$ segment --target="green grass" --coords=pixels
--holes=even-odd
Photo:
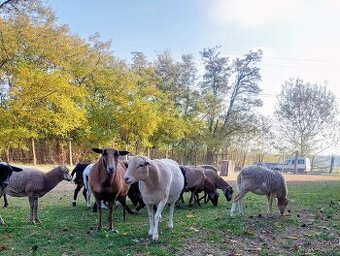
[[[0,212],[7,225],[0,227],[0,255],[165,255],[232,255],[274,255],[339,255],[339,237],[340,223],[339,219],[340,205],[340,181],[331,181],[327,182],[293,182],[288,184],[290,203],[288,216],[280,217],[276,208],[274,217],[269,219],[265,216],[267,204],[265,197],[248,194],[244,200],[246,216],[237,216],[233,219],[229,219],[229,211],[231,204],[226,202],[225,198],[221,195],[218,207],[213,207],[210,203],[199,208],[190,208],[186,206],[175,210],[174,223],[175,227],[172,231],[167,228],[167,220],[168,214],[167,207],[163,212],[163,220],[160,225],[160,238],[158,242],[152,242],[148,234],[148,222],[146,209],[142,209],[140,215],[127,215],[127,220],[123,222],[121,207],[117,206],[114,212],[114,226],[120,233],[107,233],[107,212],[104,211],[103,221],[104,231],[96,232],[96,225],[97,215],[86,209],[84,199],[79,195],[77,207],[72,207],[70,202],[73,191],[69,190],[62,192],[52,191],[39,200],[39,217],[42,223],[35,225],[28,223],[29,207],[27,198],[9,198],[10,207],[6,209],[0,209]]]

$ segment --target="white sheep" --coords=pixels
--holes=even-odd
[[[131,184],[138,181],[141,194],[146,205],[148,212],[150,228],[149,231],[149,235],[151,235],[153,240],[158,240],[159,236],[158,231],[158,226],[161,216],[161,212],[166,204],[170,204],[168,228],[173,228],[173,213],[175,204],[179,197],[184,186],[184,179],[179,166],[175,161],[168,159],[159,159],[151,160],[149,157],[135,156],[128,161],[128,168],[124,176],[124,179],[127,184]],[[157,207],[155,215],[153,211],[153,206]]]
[[[277,204],[280,212],[282,216],[288,204],[288,200],[286,197],[288,193],[286,183],[283,176],[278,172],[269,169],[265,167],[251,165],[243,168],[239,174],[237,178],[237,186],[239,193],[234,199],[230,212],[230,216],[233,217],[235,208],[237,203],[239,210],[240,214],[244,214],[243,209],[242,203],[242,199],[247,192],[252,192],[258,195],[266,195],[268,200],[268,210],[267,212],[269,216],[272,216],[272,203],[274,198],[278,198]]]
[[[83,173],[83,177],[84,187],[86,191],[86,204],[87,208],[91,208],[91,196],[92,192],[90,187],[89,184],[89,175],[92,168],[94,164],[90,164],[84,169]],[[102,201],[101,200],[101,205],[102,209],[107,209],[107,208],[104,202]],[[93,208],[95,212],[97,210],[97,206],[96,205]]]

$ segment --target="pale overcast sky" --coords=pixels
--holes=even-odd
[[[261,97],[265,103],[261,111],[266,114],[272,114],[275,102],[275,97],[284,81],[291,77],[299,76],[305,81],[320,84],[326,82],[330,90],[336,95],[338,104],[340,106],[340,14],[340,1],[334,0],[182,0],[134,0],[117,1],[103,0],[99,1],[79,0],[49,0],[50,5],[55,9],[59,24],[68,24],[73,32],[84,38],[99,31],[103,40],[112,40],[112,48],[115,55],[126,60],[131,60],[131,51],[143,51],[152,60],[156,53],[169,48],[175,57],[185,54],[192,53],[199,59],[199,52],[204,48],[222,44],[221,50],[224,55],[233,57],[246,53],[251,50],[262,49],[264,54],[261,66],[262,81],[260,85],[263,91]]]

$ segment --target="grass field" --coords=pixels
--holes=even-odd
[[[119,205],[114,211],[114,219],[115,227],[120,233],[96,232],[96,221],[97,215],[86,209],[84,199],[79,196],[77,207],[71,207],[71,199],[73,191],[75,185],[64,181],[44,197],[39,200],[39,217],[42,223],[35,225],[28,223],[29,207],[27,198],[16,198],[8,197],[10,206],[6,209],[0,209],[0,212],[7,225],[0,227],[0,255],[180,255],[340,255],[340,181],[339,177],[323,179],[322,176],[310,180],[306,175],[306,181],[287,177],[290,202],[287,215],[280,217],[276,208],[274,218],[265,218],[266,206],[266,198],[248,193],[245,199],[245,207],[246,215],[242,217],[238,216],[231,220],[228,214],[231,204],[221,197],[217,207],[208,204],[198,208],[190,208],[186,206],[175,210],[174,223],[175,227],[172,231],[167,228],[167,208],[163,213],[163,220],[160,226],[160,240],[153,243],[147,234],[148,224],[146,209],[142,209],[140,215],[128,215],[126,221],[122,221],[122,211]],[[104,216],[104,226],[107,230],[106,216],[106,210]]]

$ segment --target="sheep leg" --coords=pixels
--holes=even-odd
[[[108,219],[109,223],[109,230],[110,232],[114,232],[113,228],[112,219],[113,203],[111,200],[109,203],[108,201],[109,211]]]
[[[199,199],[199,193],[197,192],[195,193],[196,199],[195,197],[196,205],[200,207],[201,207],[201,205]]]
[[[139,201],[139,205],[136,209],[135,208],[136,212],[140,212],[138,211],[143,208],[144,206],[145,208],[145,204],[143,200],[141,199],[137,200]]]
[[[169,221],[168,226],[169,228],[173,228],[173,215],[174,211],[175,203],[171,203],[173,204],[170,204],[169,211]]]
[[[38,207],[38,198],[35,198],[34,203],[34,209],[33,210],[35,218],[35,221],[40,223],[41,222],[39,218],[38,217],[37,211]]]
[[[34,224],[35,224],[34,209],[33,211],[34,207],[34,199],[33,197],[29,197],[30,211],[30,221]]]
[[[204,198],[203,196],[204,200],[204,202],[206,205],[208,201],[207,197],[207,193],[205,192],[204,192]]]
[[[230,212],[230,217],[234,217],[234,212],[237,204],[238,206],[240,215],[241,214],[243,214],[242,199],[248,191],[243,190],[241,191],[240,191],[238,195],[235,197],[233,202],[232,205]]]
[[[189,207],[192,207],[192,202],[194,198],[194,191],[192,191],[191,194],[189,201]]]
[[[273,194],[269,194],[271,195],[266,195],[268,200],[268,204],[267,215],[271,217],[272,215],[272,209],[273,197],[274,199]]]
[[[155,221],[153,231],[152,239],[155,241],[157,241],[159,237],[158,230],[158,225],[161,218],[161,213],[166,203],[166,200],[162,201],[160,201],[157,206],[157,210],[155,216]]]
[[[0,214],[0,225],[4,225],[5,224],[3,219],[2,218]]]
[[[101,202],[100,204],[101,200],[97,200],[96,198],[97,207],[98,217],[98,222],[97,231],[100,231],[102,228],[102,213]]]
[[[6,193],[3,194],[4,200],[4,204],[3,208],[7,208],[8,206],[8,202]]]
[[[86,202],[87,200],[87,195],[86,197],[87,193],[87,189],[84,187],[83,191],[83,195]]]
[[[180,200],[178,200],[182,203],[184,203],[184,199],[183,194],[184,194],[184,190],[182,190],[180,196]]]
[[[77,196],[79,192],[80,191],[82,186],[81,187],[78,183],[77,186],[74,192],[74,194],[72,204],[74,206],[76,206],[76,202]]]
[[[126,214],[125,210],[126,211],[130,214],[134,214],[134,213],[126,204],[126,198],[125,196],[123,197],[118,198],[118,200],[121,204],[123,207],[123,219],[125,222],[126,218]]]
[[[146,205],[148,213],[149,223],[149,230],[148,234],[151,235],[153,235],[154,226],[153,213],[153,209],[152,204],[151,206],[148,202]]]
[[[90,200],[91,194],[91,190],[89,189],[87,189],[86,194],[86,202],[87,208],[91,208],[91,204]],[[100,202],[99,200],[99,203],[101,206]],[[98,205],[98,202],[97,203]]]

